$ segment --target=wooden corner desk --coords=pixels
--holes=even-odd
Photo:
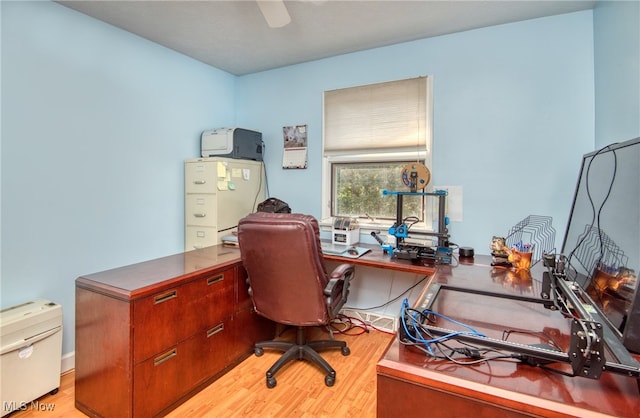
[[[599,380],[566,376],[510,360],[484,362],[473,366],[457,365],[449,361],[432,359],[415,347],[405,346],[394,338],[377,365],[377,414],[379,418],[405,416],[453,417],[502,417],[525,416],[564,417],[640,417],[640,388],[637,379],[603,371]],[[507,335],[509,341],[525,344],[547,343],[550,338],[566,351],[570,342],[570,323],[559,312],[546,309],[543,305],[447,290],[439,294],[433,307],[437,312],[472,326],[487,336],[501,339]],[[415,304],[420,305],[430,283],[439,283],[489,291],[539,297],[541,288],[542,267],[536,265],[530,274],[517,273],[505,268],[495,268],[490,265],[491,257],[477,256],[454,266],[439,266]],[[567,372],[571,368],[564,364],[555,366]],[[450,346],[461,346],[452,340]]]
[[[218,245],[80,277],[76,282],[76,407],[91,416],[139,417],[164,415],[250,354],[254,341],[271,337],[274,327],[251,312],[239,250]],[[604,372],[600,380],[566,377],[510,362],[493,362],[476,366],[456,366],[446,362],[431,360],[418,350],[401,345],[394,338],[377,365],[377,408],[379,417],[416,416],[444,417],[469,416],[483,417],[516,416],[597,416],[640,417],[640,399],[636,380]],[[491,269],[489,257],[476,256],[475,260],[454,266],[432,266],[392,259],[372,244],[371,251],[356,259],[325,254],[326,261],[349,262],[357,265],[431,275],[430,281],[522,294],[539,295],[538,280],[512,274],[507,269]],[[555,312],[486,300],[476,296],[446,294],[437,306],[443,313],[477,326],[487,333],[500,334],[506,327],[544,331],[562,344],[567,344],[567,322]],[[531,343],[531,336],[513,335],[514,340]]]

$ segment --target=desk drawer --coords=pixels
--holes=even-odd
[[[142,362],[176,344],[190,337],[211,324],[219,323],[226,316],[231,316],[233,309],[234,269],[230,269],[214,273],[177,287],[163,291],[134,303],[134,364]]]
[[[224,271],[210,275],[202,281],[203,290],[202,291],[205,295],[205,299],[198,313],[200,321],[200,329],[208,328],[212,324],[216,324],[231,317],[234,310],[234,291],[235,269],[229,269]]]
[[[233,340],[234,334],[231,325],[231,318],[211,326],[200,332],[195,338],[198,342],[199,351],[192,359],[192,363],[189,369],[184,372],[189,374],[188,379],[196,384],[201,383],[213,376],[221,372],[229,363],[232,359],[234,341]]]
[[[161,411],[170,406],[178,399],[199,385],[222,371],[232,359],[233,335],[229,325],[230,320],[211,326],[207,329],[200,331],[192,337],[135,366],[134,371],[134,418],[155,416]]]
[[[133,417],[142,418],[156,416],[159,412],[173,404],[178,399],[192,389],[196,382],[192,381],[190,375],[184,370],[191,370],[193,361],[201,352],[200,342],[197,337],[193,337],[177,345],[170,347],[157,355],[135,366],[133,373]]]

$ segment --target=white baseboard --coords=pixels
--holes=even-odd
[[[75,351],[63,355],[61,359],[61,373],[63,374],[75,368]]]

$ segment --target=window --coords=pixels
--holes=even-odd
[[[402,180],[402,169],[410,161],[380,161],[382,162],[352,163],[332,163],[332,180],[335,193],[332,216],[362,216],[373,219],[395,220],[396,216],[396,198],[382,195],[382,190],[395,191],[407,191],[407,187]],[[424,199],[412,196],[403,198],[403,215],[417,217],[420,221],[424,221]]]
[[[382,190],[395,191],[409,191],[409,187],[402,182],[402,170],[408,164],[418,161],[430,168],[431,162],[432,111],[431,106],[431,77],[420,77],[402,80],[328,91],[324,93],[323,164],[323,202],[322,217],[326,220],[336,216],[349,216],[360,217],[363,225],[374,220],[390,225],[396,218],[396,197],[382,195]],[[431,205],[423,196],[405,197],[403,203],[403,217],[414,216],[422,228],[431,229]]]

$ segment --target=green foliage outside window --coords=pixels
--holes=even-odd
[[[334,210],[333,216],[357,216],[361,217],[368,216],[378,219],[396,219],[397,200],[395,195],[383,195],[382,190],[407,192],[410,188],[402,182],[402,173],[404,166],[410,162],[376,162],[372,163],[333,163],[333,179],[335,187]],[[403,218],[413,216],[423,221],[423,214],[424,196],[403,196]]]

